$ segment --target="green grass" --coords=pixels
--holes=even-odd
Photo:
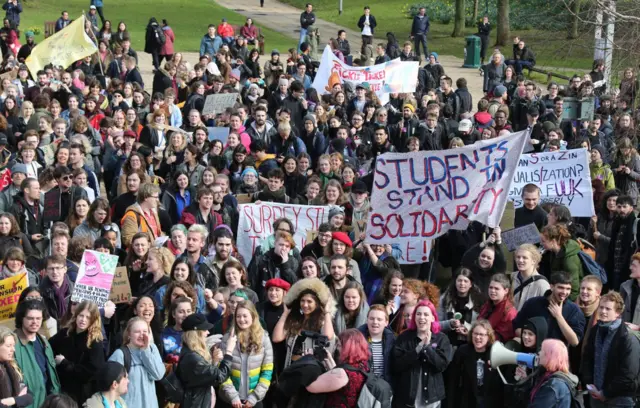
[[[191,51],[198,52],[201,39],[206,32],[208,24],[219,24],[222,18],[227,18],[230,24],[243,25],[246,18],[232,11],[222,7],[210,0],[189,1],[185,0],[105,0],[104,14],[107,19],[111,20],[113,26],[117,27],[118,21],[125,21],[132,38],[132,47],[137,51],[143,50],[146,25],[150,17],[155,16],[159,21],[163,18],[167,19],[176,36],[175,51]],[[42,31],[36,38],[36,42],[43,40],[44,22],[57,20],[63,8],[69,11],[71,18],[77,18],[83,10],[87,11],[89,7],[89,0],[66,0],[63,5],[53,0],[24,0],[20,27],[23,34],[28,28],[37,27]],[[266,38],[266,45],[269,50],[273,48],[286,49],[292,46],[295,41],[277,32],[261,27],[263,34]],[[25,41],[23,36],[20,41]]]
[[[411,19],[407,18],[405,11],[410,3],[400,0],[367,0],[354,3],[350,1],[345,3],[342,15],[338,15],[338,0],[314,0],[313,4],[317,17],[357,30],[357,22],[362,13],[364,5],[369,5],[377,21],[376,36],[382,38],[388,30],[394,32],[401,43],[408,38],[411,26]],[[550,33],[546,31],[531,30],[511,33],[515,35],[520,35],[535,52],[538,64],[546,66],[580,69],[591,69],[593,54],[593,38],[572,41],[566,40],[566,32]],[[462,58],[465,41],[464,37],[452,38],[453,22],[447,25],[432,22],[428,42],[429,49],[444,55],[452,55]],[[282,0],[286,3],[299,8],[303,8],[307,0]],[[473,34],[478,31],[473,28],[465,28],[465,35]],[[503,51],[507,56],[511,56],[511,43]],[[328,37],[334,33],[321,33]],[[495,41],[495,30],[492,37]]]

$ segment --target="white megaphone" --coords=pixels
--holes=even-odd
[[[518,353],[508,349],[500,342],[495,342],[491,348],[490,359],[491,367],[497,369],[504,383],[507,384],[507,383],[499,368],[502,365],[511,364],[515,365],[520,364],[525,365],[529,368],[534,369],[538,364],[538,357],[536,354],[524,353]]]

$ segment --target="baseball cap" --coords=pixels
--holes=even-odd
[[[463,120],[459,122],[458,130],[462,132],[466,132],[471,130],[473,126],[472,122],[468,119],[463,119]]]
[[[90,9],[97,10],[96,6],[95,5],[91,5],[90,8]]]
[[[182,330],[185,332],[189,331],[200,330],[204,331],[206,330],[210,330],[215,326],[206,320],[204,315],[197,313],[188,316],[182,323]]]
[[[351,191],[356,194],[360,194],[368,192],[366,185],[363,181],[359,180],[357,180],[352,186]]]

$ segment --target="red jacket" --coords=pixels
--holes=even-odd
[[[478,319],[485,319],[489,321],[496,334],[496,339],[504,343],[514,338],[515,334],[512,323],[517,314],[517,311],[513,304],[509,299],[506,298],[495,306],[490,299],[482,306]]]
[[[247,39],[256,39],[258,35],[258,31],[256,26],[252,24],[251,26],[247,26],[246,23],[241,29],[241,35]]]
[[[174,48],[175,34],[169,26],[163,27],[163,31],[165,35],[166,40],[164,45],[162,45],[159,55],[174,55]]]
[[[233,28],[230,24],[226,23],[228,24],[220,24],[217,29],[217,31],[218,35],[224,38],[225,37],[234,37],[234,33]]]

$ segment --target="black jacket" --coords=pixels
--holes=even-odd
[[[153,80],[153,94],[158,93],[164,94],[164,91],[168,88],[172,88],[172,79],[167,71],[163,69],[158,69],[154,75]]]
[[[15,218],[21,231],[29,237],[34,234],[44,234],[44,227],[41,207],[39,202],[34,206],[30,206],[26,201],[24,197],[24,193],[20,192],[14,196],[14,201],[10,211]]]
[[[636,378],[640,369],[640,343],[635,335],[631,334],[623,322],[614,335],[607,356],[607,363],[602,390],[607,399],[617,397],[628,396],[632,397],[635,396],[635,390]],[[597,325],[591,330],[586,342],[582,358],[581,373],[582,384],[594,384],[594,371],[595,341],[597,333],[602,330],[607,330]]]
[[[478,397],[483,397],[488,390],[487,385],[483,386],[482,390],[478,390],[477,375],[477,363],[480,358],[484,363],[484,370],[483,379],[488,378],[489,366],[487,362],[489,359],[489,349],[483,353],[477,353],[472,345],[468,344],[463,344],[457,349],[447,372],[447,399],[448,407],[453,408],[473,408],[477,407]],[[457,392],[457,390],[464,390],[464,392]]]
[[[636,217],[634,213],[632,213],[625,218],[616,217],[613,223],[611,234],[611,240],[609,245],[607,262],[604,266],[608,276],[608,286],[614,290],[619,290],[620,284],[626,280],[626,274],[629,269],[631,261],[631,257],[636,251],[632,243],[637,240],[637,237],[640,233],[638,230],[635,238],[632,232]],[[622,274],[616,275],[614,271],[614,258],[623,264],[620,268]],[[617,240],[623,225],[625,225],[623,234],[620,238],[621,247],[616,254]]]
[[[318,259],[324,256],[324,248],[320,246],[317,237],[312,242],[304,246],[300,254],[301,258],[303,259],[306,257],[310,256],[316,259]]]
[[[274,278],[278,275],[287,282],[293,285],[297,280],[298,261],[291,254],[284,264],[280,256],[275,254],[274,249],[270,249],[269,251],[263,254],[254,256],[248,268],[250,280],[250,288],[256,292],[260,301],[266,300],[266,296],[265,283],[270,279]]]
[[[300,18],[300,24],[301,28],[306,29],[314,24],[315,24],[316,18],[315,14],[313,12],[309,13],[305,11],[301,13]]]
[[[392,365],[392,369],[394,376],[393,391],[394,395],[393,406],[398,408],[403,407],[414,407],[416,398],[419,391],[426,401],[422,403],[429,404],[442,400],[446,397],[443,373],[451,360],[452,350],[448,337],[442,333],[432,334],[431,345],[423,348],[419,353],[416,349],[420,341],[415,330],[407,330],[398,336],[395,344]],[[418,390],[418,377],[422,373],[422,384],[427,390]]]
[[[105,358],[104,349],[101,341],[94,340],[88,348],[87,343],[88,331],[68,334],[68,329],[65,328],[60,331],[49,340],[53,351],[55,355],[62,355],[66,358],[56,367],[60,380],[62,391],[70,395],[75,400],[82,403],[92,395],[92,382],[96,373],[100,371],[105,362]]]
[[[382,378],[390,384],[393,383],[391,358],[392,360],[396,340],[394,332],[389,327],[384,327],[382,342],[383,344],[383,350],[384,372]],[[357,328],[364,335],[367,340],[369,339],[369,333],[368,326],[365,324]],[[373,374],[373,354],[370,355],[369,364],[370,370]]]
[[[230,366],[232,359],[230,355],[225,355],[225,357],[218,366],[208,362],[200,355],[189,349],[187,345],[183,344],[179,359],[177,370],[177,375],[181,382],[184,389],[184,395],[183,400],[180,405],[183,408],[194,408],[207,407],[211,406],[211,387],[218,388],[229,377],[231,370]]]
[[[39,289],[41,293],[45,306],[50,316],[59,321],[63,316],[58,316],[58,306],[57,299],[55,293],[55,289],[52,283],[46,275],[40,284]],[[66,275],[65,277],[69,282],[69,290],[68,294],[65,298],[65,302],[68,303],[74,288],[73,282]]]
[[[376,20],[374,16],[370,14],[369,17],[369,27],[371,30],[371,34],[373,35],[375,34],[374,30],[377,25],[377,24]],[[357,24],[360,29],[363,30],[366,19],[366,15],[362,15],[359,20]]]

